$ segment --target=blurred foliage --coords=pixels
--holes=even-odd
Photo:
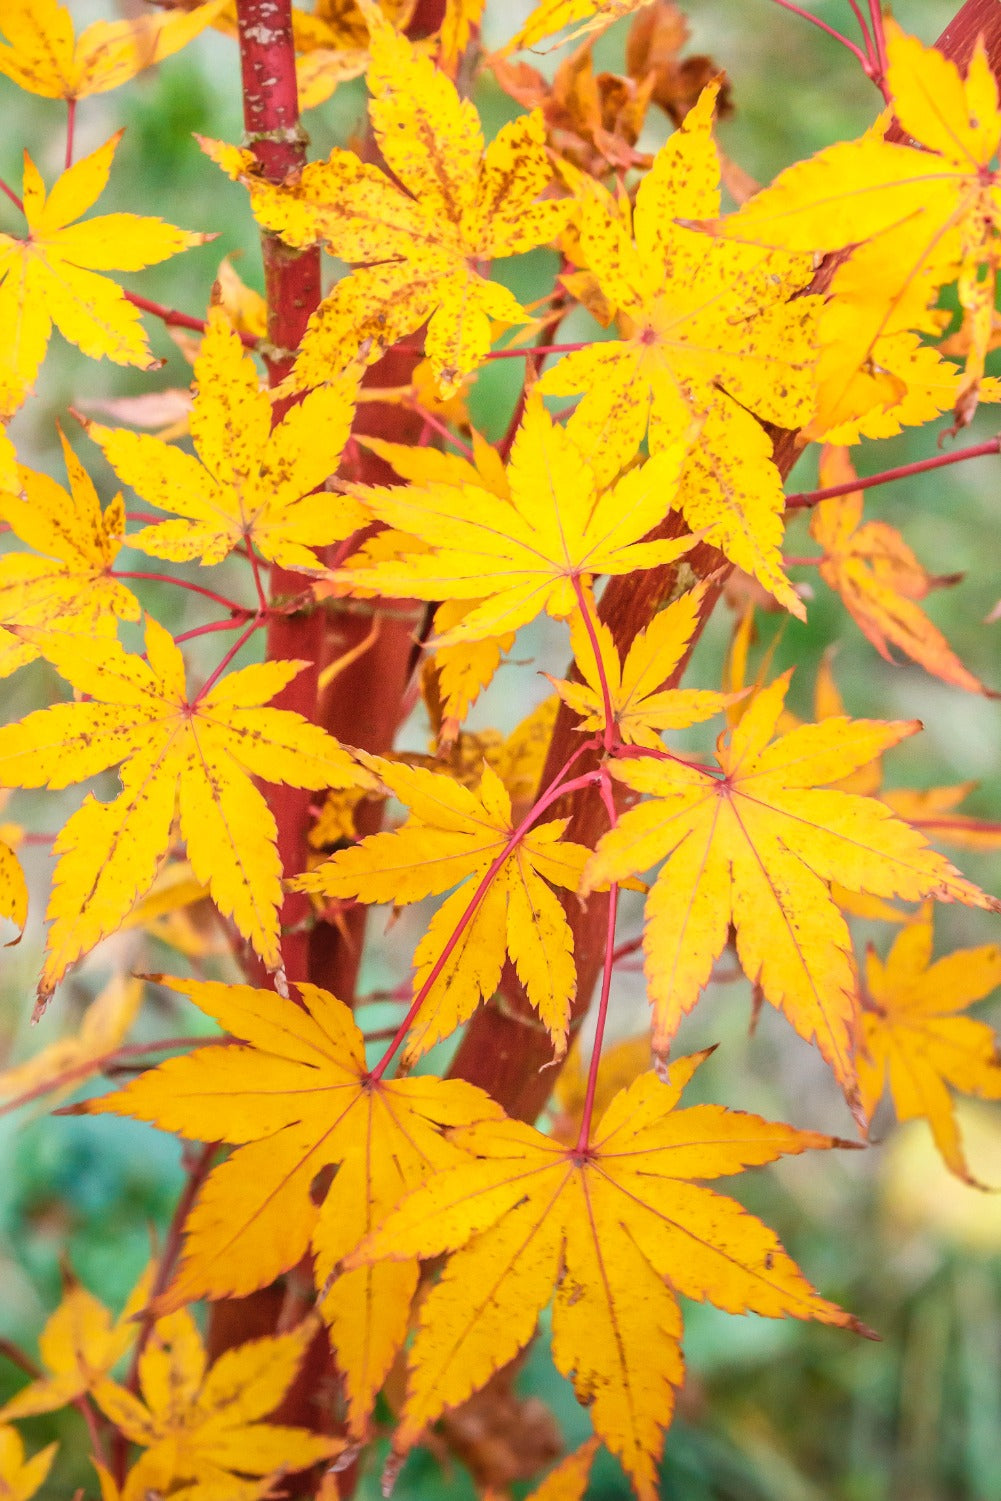
[[[679,1501],[1001,1501],[1001,1202],[949,1179],[921,1122],[894,1134],[889,1145],[816,1163],[798,1160],[744,1178],[738,1196],[772,1225],[818,1286],[881,1333],[876,1345],[830,1329],[685,1307],[689,1378],[668,1441],[662,1493]],[[0,1279],[4,1289],[2,1334],[28,1347],[59,1295],[61,1257],[105,1301],[118,1308],[149,1252],[149,1225],[162,1235],[182,1180],[178,1143],[132,1121],[46,1117],[30,1111],[0,1120]],[[236,50],[230,40],[207,34],[180,56],[115,93],[83,102],[78,115],[78,155],[97,146],[120,124],[127,130],[102,208],[158,212],[187,228],[214,231],[219,239],[142,274],[143,295],[200,314],[219,259],[234,252],[243,278],[260,288],[259,249],[243,192],[206,162],[191,132],[237,141],[242,131]],[[871,121],[878,99],[845,50],[769,0],[691,0],[692,47],[712,55],[729,73],[737,112],[720,130],[725,150],[757,180]],[[888,759],[891,786],[981,780],[967,810],[986,814],[1001,803],[1001,707],[949,688],[914,667],[880,660],[818,580],[807,623],[762,616],[760,652],[776,637],[773,670],[801,664],[791,707],[809,717],[812,678],[825,649],[837,642],[835,674],[850,714],[924,718],[926,730]],[[985,560],[985,537],[997,536],[997,489],[990,460],[871,492],[869,508],[902,530],[920,558],[937,572],[967,574],[964,583],[932,599],[929,611],[974,672],[998,686],[997,631],[980,625],[1001,591]],[[843,1103],[819,1058],[770,1010],[749,1038],[750,988],[743,980],[715,985],[679,1037],[678,1050],[721,1042],[693,1093],[813,1127],[852,1134]],[[52,418],[70,403],[188,384],[189,366],[162,327],[146,319],[164,370],[151,376],[85,360],[64,343],[43,368],[39,400],[29,404],[12,429],[26,461],[62,477]],[[64,118],[60,105],[26,96],[0,78],[0,103],[9,124],[0,137],[0,173],[17,185],[25,142],[50,179],[62,162]],[[5,959],[0,1031],[4,1054],[31,1052],[75,1021],[72,996],[62,995],[30,1040],[26,1028],[32,963],[30,930],[18,957]],[[83,1421],[71,1411],[24,1425],[30,1450],[58,1436],[64,1445],[43,1497],[62,1500],[94,1480],[82,1455]],[[539,1341],[526,1362],[520,1387],[553,1407],[569,1447],[586,1437],[588,1422]],[[471,1483],[423,1451],[410,1459],[393,1492],[398,1501],[469,1501]],[[359,80],[306,118],[316,155],[345,140],[363,123],[365,92]],[[519,379],[511,361],[486,366],[472,400],[474,421],[493,437],[505,428]],[[974,1169],[1001,1186],[1001,1111],[961,1111]],[[936,434],[915,430],[856,456],[863,474],[932,452]],[[732,618],[718,611],[694,655],[688,682],[717,683]],[[953,0],[903,0],[896,18],[928,42],[953,14]],[[476,710],[474,723],[510,727],[531,705],[514,700],[504,672]],[[939,944],[984,942],[989,936],[985,914],[945,907],[939,922]],[[641,975],[625,973],[615,1025],[624,1036],[645,1020]],[[487,75],[475,92],[489,137],[517,108]],[[196,1030],[195,1011],[174,1000],[144,1023],[143,1037]],[[487,44],[509,35],[527,0],[488,0]],[[166,589],[149,603],[174,630],[194,622],[190,596]],[[518,296],[535,296],[552,255],[523,256],[510,283]],[[630,1494],[614,1461],[602,1455],[589,1494],[610,1501]],[[47,684],[43,669],[6,687],[18,714]],[[620,67],[624,33],[621,26],[597,43],[596,65]],[[820,0],[814,7],[830,24],[852,32],[848,0]],[[105,497],[115,488],[95,449],[73,434]],[[996,888],[996,859],[963,855],[966,873]],[[373,1450],[357,1494],[365,1501],[380,1496],[379,1453]],[[22,1373],[0,1359],[0,1401],[23,1384]],[[790,525],[788,552],[812,552],[803,517]],[[544,624],[514,652],[516,658],[540,654],[548,643]],[[998,424],[988,407],[961,441],[978,442]],[[71,0],[81,24],[108,12],[97,0]],[[807,459],[793,472],[792,488],[808,488],[814,478]],[[373,990],[385,979],[376,957],[366,978]],[[100,972],[91,963],[79,983],[96,990]],[[364,1021],[378,1028],[390,1013],[373,1006]],[[143,955],[144,969],[167,963],[164,952]],[[551,70],[560,56],[533,60]]]

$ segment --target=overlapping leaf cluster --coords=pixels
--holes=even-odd
[[[657,1463],[683,1374],[681,1294],[728,1310],[865,1328],[811,1286],[769,1228],[705,1181],[846,1141],[679,1097],[705,1054],[671,1060],[672,1041],[729,944],[754,988],[821,1052],[863,1131],[888,1083],[899,1118],[926,1117],[949,1168],[971,1182],[946,1086],[1001,1099],[1001,1068],[989,1028],[961,1013],[1001,981],[997,944],[932,958],[934,900],[1001,912],[929,839],[997,848],[999,827],[952,811],[967,788],[882,792],[881,758],[921,725],[847,717],[826,671],[818,680],[817,724],[797,723],[785,708],[790,674],[746,680],[750,614],[738,630],[726,684],[678,685],[726,578],[801,620],[807,603],[784,558],[786,431],[843,446],[954,410],[957,429],[999,391],[984,370],[994,332],[999,94],[983,45],[966,72],[887,23],[887,88],[905,145],[888,120],[790,170],[728,216],[714,125],[722,81],[711,77],[651,161],[635,148],[651,100],[674,109],[656,39],[682,32],[667,0],[637,22],[628,78],[595,82],[586,40],[550,96],[487,141],[465,81],[483,6],[450,0],[435,36],[410,40],[411,4],[321,1],[289,18],[306,105],[364,71],[372,153],[342,148],[276,184],[246,148],[203,139],[206,156],[244,186],[257,223],[293,253],[319,246],[347,268],[315,310],[279,390],[265,389],[253,351],[276,357],[234,301],[231,267],[195,320],[188,445],[87,419],[83,425],[126,490],[107,502],[61,431],[69,489],[25,464],[0,432],[0,515],[22,548],[0,558],[0,675],[42,660],[67,686],[62,698],[0,728],[0,787],[60,790],[118,769],[119,791],[89,790],[58,832],[36,1014],[69,971],[118,929],[150,929],[200,966],[198,979],[157,978],[215,1022],[223,1034],[79,1108],[139,1118],[186,1140],[233,1149],[214,1166],[207,1151],[178,1238],[118,1319],[74,1283],[41,1337],[44,1372],[0,1412],[1,1423],[72,1404],[117,1437],[114,1464],[95,1454],[103,1500],[245,1501],[371,1437],[380,1391],[394,1404],[398,1457],[523,1350],[551,1302],[554,1359],[643,1499],[657,1495]],[[87,217],[113,171],[116,136],[46,185],[26,155],[19,232],[0,234],[0,416],[11,418],[34,391],[54,326],[88,356],[152,369],[138,298],[105,273],[137,271],[207,238],[134,213]],[[821,455],[823,499],[810,520],[818,570],[879,653],[900,651],[958,691],[985,692],[918,605],[934,584],[897,530],[870,519],[842,446]],[[19,86],[69,103],[117,86],[212,23],[232,32],[236,11],[223,0],[80,34],[58,0],[31,0],[0,16],[0,69]],[[581,1098],[550,1135],[465,1078],[407,1072],[466,1023],[506,1009],[561,1062],[602,971],[595,1050]],[[426,606],[420,682],[436,745],[355,747],[327,730],[329,699],[378,639],[399,599]],[[366,907],[417,908],[392,995],[407,1011],[374,1053],[346,1001],[284,963],[304,925],[357,943]],[[643,941],[655,1063],[604,1099],[597,1074],[614,983],[618,891],[645,892]],[[18,1101],[70,1087],[121,1057],[141,988],[120,979],[93,1006],[79,1034],[0,1078]],[[541,616],[572,664],[546,658],[554,693],[507,736],[467,725],[469,711]],[[319,1313],[208,1361],[188,1303],[246,1297],[287,1276]],[[124,545],[167,563],[200,565],[181,584],[226,613],[173,639],[139,586],[165,577],[122,568]],[[316,1340],[333,1348],[341,1388],[314,1432],[269,1422]],[[526,380],[504,438],[493,445],[470,424],[465,397],[492,357],[525,359]],[[572,28],[576,40],[643,6],[634,0],[542,0],[504,54]],[[329,646],[342,619],[372,616],[370,633],[318,663],[273,648],[321,610]],[[16,1430],[0,1427],[0,1486],[26,1498],[45,1481],[50,1451],[26,1461]],[[27,898],[13,824],[0,831],[0,913],[23,928]],[[849,920],[856,913],[900,926],[888,956],[856,964]],[[418,445],[372,436],[362,416],[371,398],[423,421]],[[280,787],[315,793],[313,838],[274,817]],[[964,370],[935,342],[947,326],[939,295],[954,284],[963,313]],[[515,297],[503,261],[549,249],[534,301]],[[593,1444],[543,1481],[538,1497],[581,1496]],[[714,755],[683,752],[663,737],[726,712]],[[184,642],[236,633],[189,687]],[[411,373],[403,386],[366,387],[365,370],[394,348]],[[309,718],[281,702],[299,675],[316,687]],[[249,603],[230,600],[211,570],[242,567]],[[594,338],[560,342],[571,309],[589,314]],[[626,625],[613,604],[630,588],[647,612]],[[264,641],[264,661],[233,662],[250,641]],[[387,466],[377,485],[361,454]]]

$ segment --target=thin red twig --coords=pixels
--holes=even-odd
[[[73,164],[75,124],[77,100],[74,96],[67,100],[67,119],[64,164],[64,170],[68,170]]]
[[[159,318],[166,326],[174,326],[204,333],[207,328],[206,320],[176,310],[125,289],[124,294],[127,301],[139,309]],[[239,336],[244,346],[249,349],[255,349],[259,341],[256,336],[240,331]]]
[[[197,694],[192,707],[196,706],[209,692],[226,670],[234,658],[261,624],[260,618],[255,616],[243,630],[237,639],[231,646],[210,676],[205,682]]]
[[[17,209],[20,213],[24,214],[24,208],[22,200],[4,180],[0,177],[0,189],[7,197]]]
[[[582,1154],[587,1151],[605,1028],[615,957],[614,942],[619,890],[617,883],[612,883],[609,892],[606,945],[601,988],[595,1031],[580,1129],[575,1152]]]
[[[253,609],[239,604],[216,592],[186,579],[149,571],[132,571],[112,570],[112,576],[121,579],[166,583],[200,595],[213,601],[237,615],[245,616],[257,613]]]
[[[792,510],[811,507],[824,500],[863,490],[971,459],[1001,453],[1001,435],[983,443],[971,446],[951,454],[939,455],[886,470],[872,476],[858,478],[835,485],[807,492],[799,492],[786,497],[786,510]]]

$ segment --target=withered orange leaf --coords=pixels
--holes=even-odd
[[[349,1258],[348,1265],[453,1252],[440,1279],[421,1303],[419,1331],[411,1351],[408,1393],[393,1445],[404,1453],[446,1408],[462,1402],[531,1339],[541,1308],[553,1300],[553,1359],[589,1410],[596,1432],[623,1464],[642,1501],[657,1497],[656,1466],[683,1373],[679,1293],[730,1311],[807,1318],[858,1328],[851,1316],[815,1292],[768,1228],[733,1201],[691,1181],[728,1175],[790,1153],[839,1145],[834,1139],[712,1105],[675,1110],[684,1085],[706,1054],[675,1060],[668,1083],[649,1071],[613,1099],[584,1151],[560,1143],[513,1119],[455,1130],[453,1137],[475,1160],[439,1173],[401,1203]]]
[[[919,729],[918,723],[829,718],[816,725],[803,725],[773,740],[791,673],[759,691],[730,735],[718,743],[719,774],[668,758],[639,757],[612,764],[613,776],[650,799],[627,811],[602,839],[585,872],[584,890],[643,870],[668,856],[647,901],[644,943],[656,1049],[666,1049],[685,1014],[694,1007],[734,924],[738,957],[747,975],[805,1038],[816,1041],[854,1109],[858,1099],[854,1056],[858,1018],[857,991],[848,929],[830,891],[831,883],[877,896],[914,900],[931,896],[1001,911],[1001,903],[979,890],[881,802],[824,786],[844,777]]]
[[[110,804],[89,796],[65,824],[53,847],[58,859],[48,911],[52,928],[38,996],[41,1005],[72,963],[120,925],[135,901],[149,891],[170,841],[176,803],[193,872],[270,969],[281,965],[278,918],[282,897],[275,820],[253,777],[300,787],[368,785],[368,776],[336,740],[292,711],[264,707],[306,664],[272,661],[232,671],[201,695],[189,698],[181,653],[164,627],[146,617],[146,659],[126,652],[118,642],[21,627],[18,632],[90,701],[57,704],[0,729],[0,786],[62,788],[121,763],[122,793]]]
[[[364,1435],[377,1391],[406,1336],[410,1302],[417,1283],[417,1261],[336,1274],[343,1257],[407,1190],[460,1161],[461,1151],[442,1134],[442,1128],[498,1117],[500,1110],[485,1093],[464,1082],[421,1077],[376,1082],[367,1067],[362,1036],[346,1005],[313,985],[298,986],[302,1006],[268,991],[206,982],[163,979],[168,988],[187,995],[239,1041],[234,1046],[208,1046],[147,1071],[120,1091],[78,1107],[87,1112],[134,1116],[189,1139],[233,1142],[237,1149],[210,1174],[187,1221],[184,1251],[177,1276],[156,1307],[171,1310],[196,1297],[244,1296],[288,1270],[312,1247],[321,1305],[346,1382],[350,1431],[357,1437]],[[318,1203],[313,1191],[334,1164],[338,1170]]]
[[[950,1170],[965,1181],[975,1183],[966,1161],[948,1088],[1001,1101],[1001,1054],[991,1026],[960,1013],[1001,985],[1001,949],[997,944],[957,950],[933,962],[933,918],[928,905],[896,938],[884,963],[870,945],[866,957],[862,1020],[862,1045],[858,1059],[859,1081],[864,1109],[871,1115],[888,1083],[899,1120],[927,1118],[939,1151]]]
[[[839,594],[859,628],[885,659],[893,660],[888,646],[893,645],[934,675],[967,691],[987,692],[982,683],[961,663],[942,634],[921,610],[919,603],[939,581],[927,573],[897,530],[883,521],[862,522],[864,506],[862,490],[822,501],[811,514],[810,534],[825,551],[818,568],[825,583]],[[820,485],[825,487],[849,482],[857,477],[845,448],[825,447],[820,460]]]

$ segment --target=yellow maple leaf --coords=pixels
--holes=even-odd
[[[593,1461],[600,1442],[595,1436],[586,1441],[576,1450],[565,1456],[529,1494],[525,1501],[583,1501]],[[506,1493],[499,1492],[493,1493],[488,1490],[480,1501],[505,1501]]]
[[[553,1359],[589,1410],[596,1432],[622,1463],[642,1501],[658,1496],[656,1465],[683,1373],[679,1293],[730,1311],[807,1318],[854,1328],[855,1320],[814,1291],[769,1229],[732,1200],[689,1180],[719,1177],[792,1153],[838,1145],[834,1139],[712,1105],[675,1110],[683,1087],[706,1054],[674,1061],[668,1083],[649,1071],[613,1099],[584,1151],[564,1145],[513,1119],[461,1128],[452,1135],[475,1160],[436,1175],[406,1199],[348,1258],[348,1266],[397,1257],[452,1255],[438,1283],[421,1303],[419,1330],[411,1352],[408,1392],[394,1446],[405,1452],[444,1410],[464,1400],[531,1339],[541,1310],[553,1296]]]
[[[825,583],[840,596],[861,631],[885,659],[891,662],[890,643],[942,680],[972,692],[987,692],[982,683],[964,666],[918,604],[939,581],[926,572],[897,530],[884,522],[861,522],[865,505],[861,489],[820,503],[811,514],[810,534],[825,551],[818,570]],[[828,447],[821,453],[819,482],[823,487],[849,482],[857,476],[845,449]]]
[[[440,600],[482,600],[434,643],[439,647],[475,641],[516,629],[544,611],[557,618],[567,618],[578,604],[578,592],[597,574],[619,574],[672,562],[691,548],[694,538],[641,542],[669,511],[688,445],[686,434],[653,459],[629,472],[615,485],[603,489],[571,434],[554,424],[539,400],[532,400],[516,435],[508,465],[509,501],[484,487],[432,484],[393,488],[352,487],[373,517],[420,540],[428,550],[403,557],[378,558],[369,566],[347,566],[330,574],[337,584],[392,596]]]
[[[581,730],[598,731],[604,726],[605,717],[602,674],[607,687],[620,742],[659,750],[663,748],[660,731],[690,726],[724,710],[733,695],[703,690],[661,689],[682,657],[697,624],[706,586],[698,585],[658,612],[650,626],[636,636],[623,662],[616,651],[610,630],[600,621],[593,622],[602,660],[600,673],[588,630],[579,614],[574,617],[571,628],[573,654],[584,681],[579,683],[549,678],[563,700],[582,717]]]
[[[8,919],[18,925],[19,937],[10,941],[7,946],[17,943],[23,933],[28,907],[28,891],[25,876],[15,851],[23,837],[23,830],[20,825],[4,821],[0,825],[0,917]],[[8,791],[0,791],[0,810],[4,807],[10,795]]]
[[[244,1296],[294,1266],[312,1245],[321,1304],[346,1383],[351,1434],[363,1435],[378,1390],[407,1333],[410,1300],[417,1284],[417,1263],[334,1274],[343,1257],[407,1190],[458,1161],[461,1152],[441,1135],[441,1128],[498,1116],[500,1112],[487,1095],[467,1083],[426,1078],[375,1080],[366,1064],[363,1038],[346,1005],[313,985],[298,986],[302,1005],[251,987],[160,978],[168,988],[185,994],[239,1040],[239,1047],[210,1046],[165,1062],[111,1095],[87,1102],[80,1110],[137,1117],[192,1140],[224,1140],[237,1145],[229,1159],[211,1172],[186,1223],[185,1248],[177,1275],[157,1308],[175,1308],[196,1296]],[[338,1170],[320,1203],[312,1195],[318,1174],[336,1162]]]
[[[613,776],[651,798],[626,812],[602,839],[585,872],[583,890],[636,873],[668,856],[647,901],[644,941],[656,1050],[666,1049],[685,1014],[694,1007],[734,924],[737,954],[747,975],[807,1040],[816,1040],[854,1109],[857,1105],[855,1051],[858,1004],[849,933],[830,891],[830,882],[880,897],[937,898],[1001,911],[1001,903],[980,891],[880,802],[823,786],[852,772],[920,728],[918,723],[829,718],[819,725],[802,725],[770,744],[792,675],[787,673],[759,692],[727,740],[721,735],[717,753],[721,775],[673,760],[644,757],[613,763]]]
[[[567,818],[536,825],[516,842],[510,797],[498,775],[485,764],[477,793],[448,776],[358,753],[363,762],[410,811],[400,829],[372,834],[351,848],[338,851],[316,871],[295,879],[294,888],[330,898],[352,898],[369,903],[407,904],[457,888],[438,909],[414,954],[414,995],[431,983],[408,1039],[403,1062],[409,1064],[458,1027],[498,985],[506,953],[512,958],[528,997],[548,1029],[559,1057],[565,1051],[570,1008],[576,988],[571,932],[562,905],[549,883],[575,891],[589,851],[562,838]],[[478,894],[479,898],[450,952],[448,946]],[[445,955],[445,961],[432,983],[430,977]]]
[[[177,229],[157,218],[118,212],[75,223],[105,189],[120,133],[63,172],[47,195],[37,167],[25,152],[23,203],[29,233],[22,239],[0,232],[0,324],[8,333],[0,347],[0,416],[10,416],[25,399],[44,357],[54,323],[66,339],[92,358],[107,357],[116,363],[150,369],[160,363],[152,357],[138,311],[126,299],[120,287],[99,273],[112,268],[134,272],[213,237]]]
[[[971,338],[965,378],[956,395],[957,422],[971,419],[992,328],[998,245],[995,225],[1001,201],[997,170],[991,167],[1001,136],[998,89],[981,37],[972,53],[965,81],[954,63],[887,21],[888,83],[895,115],[910,145],[882,140],[888,117],[857,141],[839,143],[786,170],[730,222],[729,233],[795,249],[836,250],[873,240],[862,252],[865,269],[860,298],[874,309],[860,364],[880,366],[879,337],[926,323],[898,315],[899,305],[915,302],[922,320],[942,285],[957,281],[960,303],[968,315]],[[885,380],[873,392],[879,407],[894,404]],[[908,391],[905,369],[897,399]]]
[[[0,1411],[0,1420],[16,1420],[56,1411],[93,1391],[135,1342],[140,1328],[135,1319],[149,1297],[154,1268],[148,1265],[140,1277],[117,1318],[88,1290],[71,1277],[59,1307],[48,1319],[37,1341],[44,1374],[17,1393]]]
[[[974,780],[951,786],[926,789],[884,789],[880,794],[883,800],[896,813],[922,831],[928,838],[966,849],[995,851],[1001,848],[1001,824],[956,811],[963,799],[979,785]]]
[[[110,804],[89,796],[64,826],[53,848],[59,856],[48,912],[52,924],[39,993],[41,1004],[72,962],[120,925],[135,901],[149,891],[170,841],[175,802],[179,802],[181,830],[195,874],[270,969],[281,965],[277,912],[282,900],[275,820],[252,778],[308,788],[367,784],[368,777],[334,738],[291,711],[264,707],[302,668],[304,663],[273,661],[238,669],[192,701],[187,694],[182,655],[163,626],[146,617],[146,658],[124,652],[119,643],[22,629],[33,646],[90,702],[60,703],[0,729],[0,786],[61,788],[121,763],[122,793]]]
[[[87,1008],[77,1032],[58,1039],[24,1062],[0,1072],[0,1096],[12,1097],[0,1109],[1,1115],[45,1094],[55,1091],[58,1099],[101,1070],[120,1045],[138,1013],[142,996],[142,984],[137,979],[116,975]]]
[[[197,458],[150,435],[85,423],[89,435],[100,445],[113,468],[143,499],[184,519],[154,523],[129,536],[129,545],[159,557],[182,562],[198,557],[205,565],[218,563],[241,542],[254,546],[263,558],[285,569],[318,569],[323,565],[312,549],[352,535],[366,516],[356,501],[318,489],[335,471],[351,427],[358,375],[349,373],[307,396],[271,428],[272,406],[252,360],[223,310],[212,308],[194,372],[197,389],[189,417]]]
[[[473,460],[426,446],[411,446],[363,436],[358,441],[384,460],[403,479],[414,485],[472,486],[489,491],[500,498],[510,501],[510,487],[506,468],[496,449],[474,429],[471,433]],[[510,631],[501,636],[450,646],[439,646],[431,658],[436,675],[437,731],[440,748],[452,745],[472,704],[492,679],[505,653],[513,645],[514,635]],[[434,613],[434,631],[439,638],[458,625],[479,601],[445,600]],[[397,558],[423,549],[417,537],[400,537]]]
[[[797,429],[812,415],[815,326],[821,299],[799,294],[813,276],[813,257],[736,244],[676,223],[679,218],[708,219],[719,213],[719,162],[711,131],[718,84],[707,87],[683,124],[665,144],[638,188],[631,228],[629,209],[588,179],[582,188],[580,243],[587,265],[622,321],[621,337],[566,355],[543,375],[539,388],[546,394],[584,393],[574,418],[579,441],[613,473],[635,455],[648,428],[651,454],[671,445],[693,422],[700,429],[684,469],[676,504],[692,528],[706,528],[706,540],[751,574],[793,614],[803,619],[804,607],[782,570],[780,551],[784,502],[782,483],[762,421]]]
[[[220,15],[228,0],[212,0],[187,10],[183,8],[111,22],[99,21],[88,26],[75,38],[71,12],[56,0],[5,0],[0,26],[10,45],[0,47],[0,71],[23,89],[47,98],[73,100],[114,89],[144,69],[179,51]]]
[[[96,488],[60,429],[59,435],[70,484],[70,493],[48,476],[23,466],[18,471],[18,493],[0,493],[0,515],[20,541],[37,553],[11,552],[0,558],[0,624],[56,629],[109,639],[115,637],[118,619],[138,621],[141,611],[134,594],[110,571],[124,539],[126,515],[122,495],[117,495],[102,513]],[[0,677],[5,677],[38,656],[31,644],[5,632],[0,645]]]
[[[517,50],[536,47],[539,43],[570,25],[574,27],[554,45],[566,45],[596,31],[603,31],[617,20],[631,14],[648,4],[651,0],[540,0],[524,24],[500,51],[500,56],[506,56]]]
[[[200,1485],[231,1486],[227,1494],[240,1495],[234,1475],[258,1476],[303,1469],[337,1454],[344,1443],[301,1428],[260,1421],[276,1409],[294,1380],[317,1327],[309,1318],[290,1333],[256,1339],[225,1351],[209,1366],[202,1338],[189,1310],[180,1310],[156,1322],[137,1364],[141,1398],[108,1378],[98,1382],[94,1393],[97,1403],[126,1439],[146,1449],[127,1480],[125,1497],[166,1494],[176,1480],[197,1479]]]
[[[52,1443],[28,1460],[25,1456],[24,1446],[19,1432],[11,1426],[1,1425],[0,1430],[0,1485],[6,1498],[10,1501],[30,1501],[46,1480],[58,1447],[58,1443]]]
[[[927,1118],[937,1146],[947,1166],[957,1176],[978,1187],[967,1165],[948,1087],[989,1099],[1001,1100],[1001,1058],[996,1037],[987,1024],[959,1013],[1001,985],[1001,947],[990,945],[955,951],[933,962],[933,913],[929,905],[898,934],[884,963],[870,946],[866,955],[861,1047],[858,1060],[859,1083],[864,1110],[871,1115],[888,1084],[899,1121]]]
[[[530,316],[507,288],[481,274],[477,266],[496,257],[514,255],[553,240],[566,223],[572,206],[565,200],[537,200],[552,179],[541,113],[527,115],[504,126],[486,150],[475,106],[461,98],[453,82],[404,37],[373,17],[370,114],[374,134],[395,181],[348,150],[334,150],[327,161],[309,163],[295,182],[279,189],[254,178],[247,153],[211,142],[204,146],[223,169],[247,182],[256,219],[294,247],[322,240],[333,254],[357,268],[336,286],[310,320],[292,379],[300,386],[320,385],[357,357],[373,363],[396,341],[430,319],[425,343],[443,395],[451,395],[489,350],[492,319],[507,324],[528,321]]]

